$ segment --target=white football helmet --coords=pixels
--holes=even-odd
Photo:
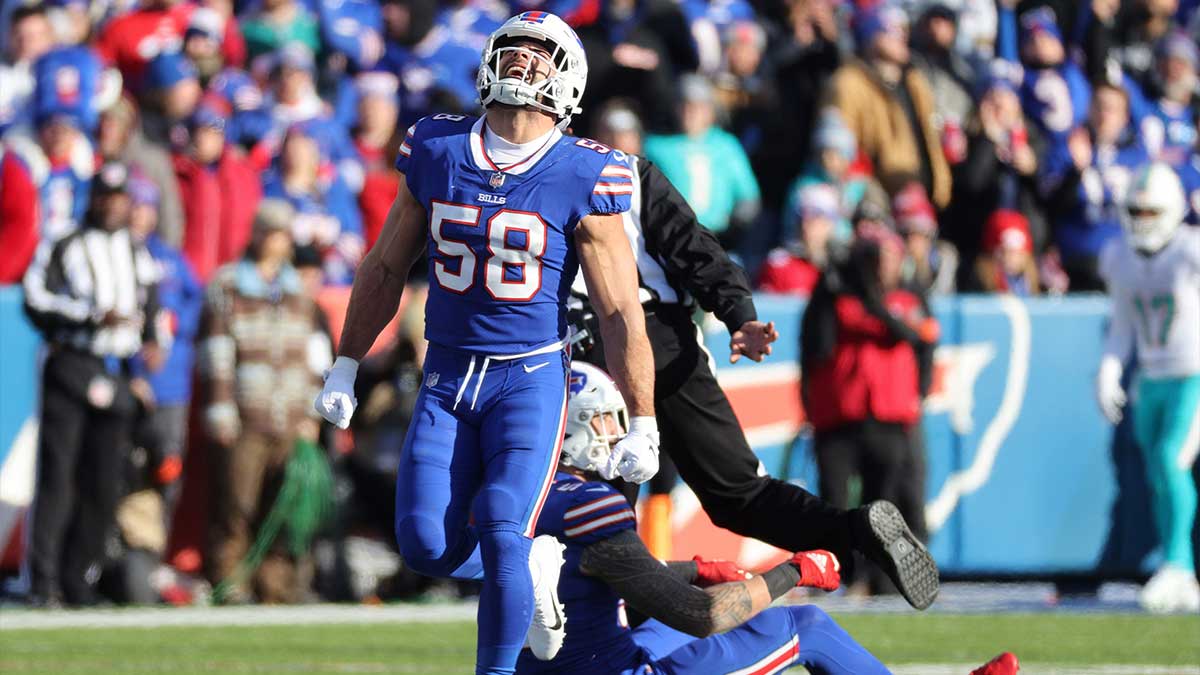
[[[1186,212],[1185,196],[1179,177],[1167,163],[1154,162],[1145,166],[1136,174],[1126,194],[1120,218],[1130,241],[1138,250],[1148,253],[1158,252],[1171,241]]]
[[[627,410],[622,395],[609,375],[595,366],[575,360],[571,366],[569,385],[569,397],[561,458],[562,463],[587,471],[596,471],[608,460],[613,444],[625,435],[629,426]],[[593,426],[594,419],[609,416],[617,423],[611,426],[600,422]]]
[[[481,104],[485,107],[494,102],[516,106],[528,106],[553,114],[558,118],[560,127],[565,127],[572,115],[578,113],[587,78],[586,56],[581,42],[574,30],[556,15],[542,11],[528,11],[510,18],[488,38],[483,50],[476,81]],[[528,82],[530,64],[518,76],[506,77],[500,70],[501,56],[507,52],[524,52],[531,57],[529,63],[541,58],[529,50],[513,45],[519,39],[529,39],[543,43],[550,55],[550,75],[543,80]]]

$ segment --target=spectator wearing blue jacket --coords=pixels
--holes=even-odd
[[[1156,49],[1156,63],[1150,91],[1145,91],[1126,75],[1124,84],[1131,97],[1131,111],[1151,156],[1177,167],[1187,163],[1194,154],[1199,133],[1196,119],[1199,108],[1195,104],[1200,68],[1200,49],[1192,39],[1181,31],[1170,34],[1159,43]]]
[[[140,360],[135,365],[135,374],[146,381],[152,393],[153,406],[147,413],[139,428],[140,444],[150,451],[150,467],[154,481],[162,491],[164,522],[169,525],[179,489],[187,436],[195,346],[203,300],[203,288],[192,268],[179,250],[165,242],[156,232],[159,191],[153,182],[135,174],[127,187],[133,203],[130,219],[130,235],[142,241],[157,267],[160,278],[158,286],[159,313],[155,318],[164,358],[155,370]]]
[[[1069,277],[1071,291],[1104,291],[1105,285],[1098,273],[1098,256],[1106,242],[1120,235],[1121,228],[1118,209],[1137,169],[1149,161],[1149,156],[1130,123],[1128,94],[1117,86],[1103,85],[1097,87],[1093,95],[1089,122],[1071,132],[1064,146],[1051,149],[1040,172],[1042,188],[1064,270]]]
[[[322,253],[327,283],[339,285],[352,283],[353,274],[364,252],[364,245],[361,215],[354,192],[350,190],[333,164],[321,161],[324,152],[319,128],[311,124],[299,124],[292,127],[285,136],[276,167],[264,176],[263,197],[286,200],[295,210],[291,231],[293,241],[299,246],[312,246]]]
[[[401,109],[400,128],[406,128],[422,117],[437,112],[469,112],[475,110],[478,93],[475,84],[482,44],[488,35],[477,32],[492,24],[487,19],[487,14],[468,16],[449,9],[439,10],[437,3],[430,0],[385,0],[382,7],[385,30],[386,50],[378,68],[395,74],[401,82]]]
[[[372,69],[384,54],[384,44],[382,35],[383,25],[379,3],[374,0],[342,0],[338,2],[320,2],[318,12],[322,43],[327,55],[340,55],[347,60],[347,68],[351,73]]]
[[[1025,67],[1024,78],[1019,91],[1022,107],[1028,117],[1033,121],[1052,151],[1065,148],[1068,134],[1086,120],[1091,91],[1087,78],[1082,69],[1070,57],[1054,13],[1048,6],[1025,12],[1020,19],[1020,60]],[[1005,8],[1002,3],[999,9],[998,56],[1008,61],[1017,62],[1016,19],[1012,8]]]

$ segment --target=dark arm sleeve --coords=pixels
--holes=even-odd
[[[623,598],[629,607],[672,628],[701,638],[714,633],[714,597],[691,584],[679,574],[653,557],[633,530],[624,530],[611,537],[594,543],[585,549],[580,561],[580,570],[583,574],[601,579]]]
[[[638,166],[643,194],[642,229],[647,252],[661,264],[672,286],[685,289],[697,300],[702,308],[713,313],[734,333],[746,322],[757,319],[749,281],[744,271],[730,259],[714,235],[699,223],[694,212],[662,172],[650,160],[640,159]]]
[[[666,561],[665,563],[669,571],[674,574],[682,580],[689,584],[694,584],[698,575],[698,567],[696,561]]]

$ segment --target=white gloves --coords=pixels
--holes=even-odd
[[[1114,426],[1119,423],[1124,415],[1122,409],[1126,403],[1127,397],[1120,384],[1123,369],[1121,361],[1113,355],[1105,355],[1102,359],[1096,379],[1096,397],[1102,413]]]
[[[628,433],[614,447],[606,464],[598,468],[602,478],[609,481],[618,476],[628,482],[636,484],[644,483],[655,475],[659,469],[659,459],[658,455],[659,435],[655,417],[644,416],[631,418]]]
[[[354,386],[358,365],[356,360],[343,356],[338,356],[331,368],[326,373],[324,388],[314,402],[314,408],[324,419],[342,429],[346,429],[355,410],[357,402],[354,396]]]

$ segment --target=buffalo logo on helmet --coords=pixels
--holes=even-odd
[[[570,373],[569,384],[569,389],[571,394],[579,394],[587,385],[588,378],[586,374],[578,371],[573,371]]]

